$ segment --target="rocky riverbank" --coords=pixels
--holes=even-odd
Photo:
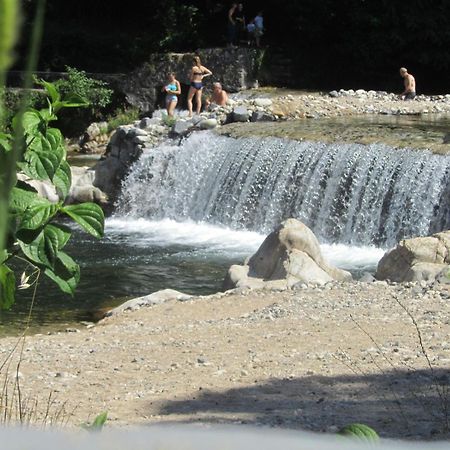
[[[274,125],[266,122],[288,121],[308,130],[313,121],[300,119],[333,118],[367,116],[382,116],[388,125],[401,125],[390,119],[400,116],[422,117],[431,120],[442,121],[450,111],[450,95],[426,96],[420,95],[413,101],[401,101],[396,94],[382,92],[358,90],[343,90],[326,93],[311,93],[274,88],[261,88],[242,91],[231,95],[228,104],[223,107],[214,106],[208,111],[203,111],[199,116],[189,119],[186,111],[178,111],[175,125],[164,118],[164,112],[156,111],[152,118],[145,118],[132,125],[149,133],[138,132],[142,142],[153,146],[169,134],[181,136],[193,128],[210,128],[235,122],[265,122],[264,126],[268,125],[271,135],[279,136],[283,134],[291,138],[309,138],[319,140],[322,133],[322,139],[329,139],[325,128],[320,132],[293,135],[285,131],[277,131]],[[106,135],[100,131],[107,128],[103,123],[90,125],[81,142],[81,151],[94,153],[105,150]],[[449,144],[448,127],[436,138],[436,143]],[[382,141],[385,135],[378,129],[372,137]],[[345,127],[341,127],[342,139],[347,140]],[[412,140],[399,145],[404,146],[413,144]],[[418,142],[420,148],[427,143]],[[333,128],[333,136],[336,137],[336,130]],[[410,122],[410,133],[414,122]],[[256,133],[261,134],[256,127]],[[364,138],[361,132],[360,140]]]
[[[401,284],[349,282],[332,282],[322,286],[308,286],[298,290],[241,290],[204,297],[183,298],[107,318],[98,325],[27,337],[20,368],[20,381],[23,398],[40,398],[39,416],[45,414],[46,398],[53,391],[54,408],[65,404],[64,420],[75,426],[103,411],[109,411],[109,426],[125,426],[138,424],[192,422],[242,423],[331,432],[350,422],[362,422],[373,426],[382,436],[414,438],[446,437],[445,428],[450,357],[449,285],[414,283]],[[0,341],[3,358],[17,342],[16,338],[5,338]],[[432,372],[423,353],[417,330],[409,314],[417,321],[424,349],[432,367]],[[443,398],[439,398],[437,387],[445,392]]]
[[[450,95],[430,97],[420,96],[415,101],[403,101],[393,94],[370,91],[347,91],[308,94],[277,89],[255,89],[232,94],[227,105],[222,107],[216,106],[191,118],[187,117],[187,111],[178,111],[175,119],[168,119],[163,110],[156,111],[151,118],[146,117],[132,124],[119,127],[110,138],[105,157],[95,168],[96,174],[94,185],[106,194],[112,202],[117,197],[121,182],[128,172],[130,167],[143,153],[152,152],[157,145],[170,138],[180,139],[197,130],[213,129],[237,137],[252,135],[275,136],[299,140],[372,143],[383,142],[394,147],[426,148],[438,153],[447,153],[450,149],[446,114],[450,114]],[[438,112],[440,122],[426,126],[422,123],[399,122],[392,119],[402,117],[435,117]],[[375,119],[372,124],[365,120],[358,122],[361,117],[382,117],[391,119],[382,121]],[[99,139],[99,148],[103,149],[104,139]],[[353,118],[352,122],[341,122],[347,118]]]
[[[407,283],[332,281],[323,285],[299,284],[296,289],[288,290],[272,285],[260,290],[242,288],[205,297],[183,297],[109,317],[96,325],[90,324],[26,338],[19,373],[21,395],[32,404],[35,398],[39,401],[35,419],[39,421],[45,416],[48,396],[52,393],[51,418],[56,419],[58,408],[65,408],[58,421],[76,426],[105,410],[109,413],[109,425],[120,426],[154,423],[195,422],[242,423],[331,432],[350,422],[365,422],[387,437],[423,438],[448,437],[448,370],[450,359],[449,285],[436,281]],[[233,95],[231,104],[190,119],[181,114],[172,126],[160,113],[117,130],[109,146],[104,173],[110,176],[111,186],[117,188],[120,182],[114,169],[125,175],[129,164],[170,136],[181,138],[195,129],[239,127],[250,121],[283,124],[288,122],[306,124],[309,118],[361,115],[392,115],[450,113],[450,97],[420,98],[413,102],[402,102],[385,93],[342,92],[322,94],[296,94],[257,90]],[[4,338],[0,341],[1,363],[17,343],[17,338]],[[9,366],[12,380],[17,367],[14,363]],[[13,362],[17,361],[20,352],[14,352]],[[442,132],[442,145],[448,145]],[[228,125],[233,120],[244,124]]]

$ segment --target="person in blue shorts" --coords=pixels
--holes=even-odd
[[[169,117],[174,117],[174,111],[178,101],[177,95],[181,94],[181,87],[179,82],[176,78],[176,74],[172,72],[168,74],[167,83],[162,89],[163,92],[166,92],[166,96],[165,101],[167,113]]]

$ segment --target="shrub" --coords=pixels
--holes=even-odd
[[[11,123],[13,118],[17,113],[21,105],[22,98],[25,96],[27,101],[27,106],[31,108],[38,109],[42,108],[46,106],[46,93],[42,90],[28,90],[13,88],[0,88],[0,94],[3,100],[5,114],[3,116],[3,121],[2,123],[3,131],[7,131],[7,129]]]
[[[56,115],[62,108],[72,108],[85,105],[81,99],[74,96],[69,99],[62,97],[53,84],[41,81],[49,96],[47,108],[39,110],[29,108],[23,113],[19,112],[12,121],[13,134],[0,133],[0,179],[5,181],[4,185],[8,190],[7,244],[5,249],[0,248],[0,309],[7,309],[15,302],[16,280],[14,266],[10,264],[18,259],[28,265],[21,277],[20,288],[27,288],[36,283],[41,273],[45,274],[64,292],[72,295],[79,280],[80,270],[78,264],[63,250],[71,235],[71,229],[60,223],[59,217],[69,217],[85,231],[97,237],[103,236],[104,218],[103,213],[98,205],[90,203],[64,206],[64,200],[68,195],[71,184],[71,171],[66,159],[66,151],[63,137],[59,129],[51,127],[50,123],[57,119]],[[33,180],[50,182],[55,188],[60,199],[59,203],[53,203],[43,198],[28,184],[20,180],[14,171],[19,172]],[[15,153],[17,147],[21,148],[16,166]]]
[[[94,79],[87,76],[85,72],[66,66],[67,78],[62,78],[54,83],[56,87],[63,97],[71,97],[72,95],[76,95],[85,99],[89,104],[91,110],[95,113],[109,105],[112,100],[113,91],[107,87],[108,85],[106,82]]]
[[[113,131],[118,127],[122,125],[126,125],[134,122],[139,119],[139,110],[136,108],[126,108],[124,109],[117,109],[114,114],[113,114],[107,118],[108,127],[108,131]]]

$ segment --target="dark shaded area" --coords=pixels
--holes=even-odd
[[[306,376],[302,378],[274,379],[261,383],[254,379],[254,385],[221,392],[201,390],[195,398],[170,402],[161,406],[159,413],[168,416],[172,414],[186,415],[186,422],[203,421],[217,423],[235,423],[258,424],[316,431],[326,431],[328,427],[333,426],[340,428],[350,423],[364,423],[374,428],[382,437],[399,438],[448,438],[448,408],[450,400],[446,395],[442,402],[436,391],[436,384],[447,392],[450,380],[449,372],[444,370],[434,370],[434,377],[430,370],[391,370],[380,374],[368,375],[328,376]],[[318,424],[325,424],[325,429]]]
[[[404,65],[416,76],[419,93],[446,92],[450,90],[448,72],[450,65],[450,0],[436,0],[431,3],[424,0],[412,0],[408,3],[385,0],[260,0],[249,0],[243,3],[247,19],[253,19],[258,9],[264,8],[266,30],[262,43],[269,47],[268,60],[282,81],[284,72],[292,72],[288,82],[280,82],[299,88],[354,88],[402,90],[397,68]],[[47,0],[45,33],[40,63],[40,70],[61,71],[66,64],[91,72],[127,72],[143,62],[149,53],[163,51],[191,51],[197,48],[226,45],[227,12],[231,2],[223,0],[157,0],[126,2],[99,0]],[[26,14],[23,36],[28,36],[35,1],[25,2]],[[16,70],[23,68],[25,42],[21,43]]]

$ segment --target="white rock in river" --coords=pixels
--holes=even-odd
[[[236,287],[261,287],[265,283],[277,280],[284,280],[287,287],[291,287],[297,283],[312,283],[321,285],[333,280],[345,281],[352,279],[351,274],[347,272],[331,266],[325,261],[321,253],[319,242],[311,230],[301,222],[295,219],[287,219],[274,231],[268,235],[256,253],[249,259],[248,264],[241,266],[232,265],[224,281],[224,289],[230,289]]]
[[[201,121],[198,126],[202,129],[212,129],[216,127],[217,127],[218,123],[216,119],[212,118],[210,118]]]
[[[412,281],[431,281],[435,279],[443,272],[446,273],[450,270],[450,230],[425,237],[417,237],[400,241],[396,248],[386,253],[379,262],[376,274],[376,278],[383,280],[388,279],[395,282]]]

